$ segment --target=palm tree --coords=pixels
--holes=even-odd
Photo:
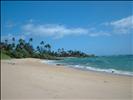
[[[6,39],[5,38],[5,43],[8,44],[8,40]]]
[[[40,47],[38,45],[37,48],[36,48],[39,53],[40,51]]]
[[[61,56],[63,56],[64,57],[66,53],[64,50],[64,48],[62,48],[61,51]]]
[[[44,41],[41,41],[40,43],[41,47],[40,48],[40,52],[43,53],[44,51]]]
[[[19,41],[19,45],[21,49],[23,48],[25,44],[25,40],[24,40],[20,38]]]
[[[30,38],[29,41],[30,44],[33,40],[33,38]]]
[[[19,40],[20,45],[22,43],[23,45],[25,41],[21,38]]]
[[[61,51],[61,50],[59,47],[58,52],[59,55]]]
[[[12,41],[13,41],[12,45],[12,49],[14,49],[15,45],[15,38],[13,36]]]
[[[45,47],[45,48],[49,50],[46,50],[50,52],[51,50],[51,45],[50,44],[46,44]]]
[[[15,42],[15,38],[13,36],[12,41]]]
[[[41,41],[40,44],[43,45],[44,45],[44,41]]]
[[[5,41],[3,44],[4,49],[7,50],[8,44],[8,40],[6,38]]]

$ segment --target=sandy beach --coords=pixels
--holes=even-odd
[[[20,59],[2,60],[1,63],[1,90],[2,100],[55,100],[53,99],[60,100],[111,100],[133,100],[133,77],[129,76],[112,75],[110,74],[102,73],[87,71],[83,71],[78,69],[68,68],[63,66],[49,65],[41,63],[41,59],[36,59],[28,58],[26,59]]]

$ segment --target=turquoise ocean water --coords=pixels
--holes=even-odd
[[[53,64],[62,64],[67,66],[70,67],[78,68],[88,70],[98,71],[103,72],[113,73],[120,74],[129,75],[133,76],[133,55],[121,55],[117,56],[100,56],[96,57],[80,58],[66,58],[62,60],[53,61],[49,61],[46,63]]]

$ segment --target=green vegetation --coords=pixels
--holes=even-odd
[[[44,43],[44,41],[41,41],[39,45],[35,48],[37,49],[33,48],[32,43],[33,39],[31,37],[27,42],[23,39],[19,39],[17,42],[14,37],[13,39],[12,37],[12,41],[10,41],[10,44],[8,40],[4,40],[6,41],[0,43],[0,47],[2,58],[11,58],[9,57],[14,58],[33,58],[48,59],[60,59],[62,57],[84,57],[95,56],[93,55],[89,55],[84,53],[80,51],[76,51],[70,50],[66,51],[62,48],[63,49],[58,49],[57,53],[56,51],[52,51],[51,49],[51,45],[47,43]]]
[[[7,55],[6,54],[1,52],[1,59],[10,59],[11,57]]]

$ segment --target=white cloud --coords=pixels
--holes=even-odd
[[[34,19],[30,19],[27,23],[28,24],[24,24],[20,27],[22,28],[21,33],[24,33],[22,37],[26,37],[30,35],[36,36],[47,37],[51,37],[55,39],[57,39],[61,38],[65,36],[79,36],[84,35],[92,37],[101,36],[106,36],[117,35],[117,34],[121,35],[126,34],[133,33],[133,16],[131,16],[117,20],[104,23],[101,25],[104,25],[104,27],[102,27],[99,25],[98,25],[95,27],[90,28],[76,27],[68,27],[64,25],[54,24],[35,24],[33,20]],[[4,36],[10,38],[11,36],[11,34],[7,35],[9,36]],[[12,27],[13,24],[10,24],[7,26]],[[20,36],[16,36],[19,38],[20,38]]]
[[[131,33],[132,30],[133,32],[133,15],[125,18],[123,18],[119,20],[108,22],[107,22],[103,24],[109,27],[112,27],[113,28],[113,32],[116,34],[126,34]]]
[[[38,25],[31,23],[33,24],[29,23],[31,24],[27,24],[22,27],[22,28],[25,32],[25,33],[33,35],[46,36],[50,36],[57,39],[60,38],[61,38],[68,35],[77,35],[75,36],[80,35],[87,35],[93,37],[103,35],[109,36],[109,33],[108,33],[101,31],[96,31],[94,27],[93,29],[91,28],[80,28],[82,27],[74,28],[69,28],[63,25],[51,24]]]
[[[127,28],[128,27],[133,28],[133,16],[130,16],[116,21],[112,21],[110,24],[115,27],[118,28]]]
[[[112,34],[102,31],[98,31],[100,32],[93,32],[88,35],[92,37],[101,36],[110,36]]]
[[[48,24],[44,25],[39,25],[31,24],[27,24],[23,26],[23,30],[27,33],[36,35],[45,36],[53,36],[55,38],[60,38],[67,35],[81,35],[89,33],[88,32],[88,30],[83,28],[69,28],[63,25]]]

